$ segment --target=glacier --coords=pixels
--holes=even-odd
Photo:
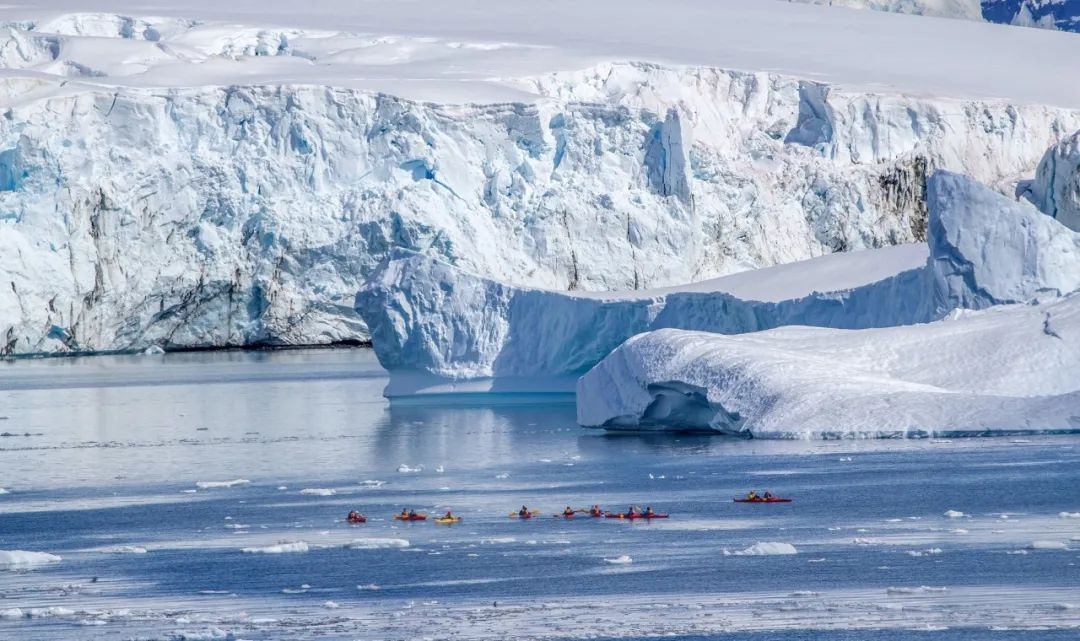
[[[1040,209],[1073,230],[1080,231],[1080,131],[1047,151],[1037,169],[1035,178],[1020,185],[1018,191]]]
[[[121,2],[99,4],[106,12],[69,13],[60,1],[44,0],[33,7],[0,8],[0,335],[2,355],[367,341],[369,326],[354,310],[354,293],[396,247],[426,253],[468,271],[532,287],[583,292],[656,288],[836,253],[913,243],[926,238],[925,176],[937,167],[960,171],[1009,194],[1032,174],[1048,148],[1080,129],[1080,86],[1046,79],[1068,76],[1080,54],[1080,40],[1060,34],[997,29],[958,21],[915,22],[895,15],[743,0],[718,5],[691,3],[659,24],[642,3],[591,2],[570,25],[554,11],[525,22],[504,4],[478,0],[470,8],[488,17],[477,22],[446,8],[401,1],[361,16],[332,3],[313,3],[305,13],[267,13],[262,3],[194,4],[148,16]],[[925,39],[967,43],[987,53],[976,62],[945,45],[909,46]],[[617,6],[627,15],[606,39],[593,37]]]
[[[573,390],[574,381],[627,339],[642,332],[668,328],[735,334],[755,332],[787,325],[808,325],[840,329],[856,329],[925,323],[942,318],[956,308],[976,309],[1066,295],[1080,288],[1080,236],[1025,202],[1016,202],[964,176],[938,170],[928,183],[929,243],[837,254],[662,290],[617,293],[568,293],[513,286],[472,274],[427,255],[396,249],[357,295],[357,311],[369,325],[380,362],[392,375],[385,394],[391,398],[482,392],[552,392]]]
[[[985,21],[995,23],[1069,31],[1080,31],[1080,1],[1076,0],[790,0],[788,1],[849,8],[868,9],[917,15]]]

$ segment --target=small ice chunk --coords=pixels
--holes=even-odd
[[[300,491],[300,495],[319,496],[332,496],[336,494],[336,490],[328,488],[305,488]]]
[[[0,620],[12,620],[21,619],[26,616],[23,610],[19,608],[11,608],[9,609],[4,609],[0,610]]]
[[[116,546],[112,547],[104,548],[100,551],[107,554],[145,554],[149,551],[146,548],[138,546]]]
[[[277,487],[278,492],[279,491],[284,491],[288,490],[288,486],[282,485],[281,485]]]
[[[209,489],[228,488],[247,485],[251,482],[246,479],[234,479],[236,480],[222,481],[200,481],[196,483],[196,487],[200,489]]]
[[[603,558],[604,562],[611,564],[630,564],[634,561],[630,556],[626,555],[622,555],[612,558]]]
[[[283,542],[273,545],[258,547],[253,547],[243,548],[242,552],[246,553],[263,554],[305,553],[309,551],[309,547],[307,543],[303,541],[295,542]]]
[[[410,543],[407,539],[389,538],[369,538],[367,539],[355,539],[343,547],[349,549],[363,549],[367,550],[374,549],[381,549],[406,548],[410,547]]]
[[[920,586],[918,587],[888,587],[885,592],[890,595],[906,595],[929,594],[943,593],[947,591],[947,588],[941,587]]]
[[[435,467],[435,472],[438,473],[444,473],[444,467],[441,465],[439,465]]]
[[[960,511],[949,509],[944,514],[945,517],[952,519],[965,518],[966,514]]]
[[[1039,550],[1069,550],[1067,543],[1063,541],[1051,540],[1036,540],[1031,543],[1030,549]]]
[[[6,488],[2,487],[0,487],[0,495],[3,495],[11,493],[10,492],[10,490]]]
[[[1059,518],[1068,519],[1080,519],[1080,512],[1070,512],[1064,511],[1059,513]]]
[[[507,479],[510,477],[509,473],[505,472],[498,474],[494,477],[497,479]]]
[[[47,553],[39,552],[16,550],[0,550],[0,570],[11,569],[29,569],[58,562],[63,559],[59,556]]]
[[[377,591],[381,588],[375,584],[366,584],[364,585],[357,585],[357,590],[364,591]]]
[[[776,542],[759,542],[747,548],[739,551],[732,552],[724,551],[727,554],[738,556],[758,556],[781,555],[793,555],[797,554],[797,549],[792,545],[788,543]]]
[[[402,463],[397,467],[397,472],[402,473],[417,473],[423,471],[423,466],[419,465],[415,467],[410,467],[409,465]]]
[[[338,603],[331,600],[327,600],[329,601],[324,602],[323,606],[328,609],[336,609],[340,607]]]

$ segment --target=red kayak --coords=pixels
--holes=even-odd
[[[635,513],[630,514],[620,513],[612,513],[610,512],[605,514],[606,518],[628,519],[632,520],[637,519],[644,519],[648,520],[653,519],[663,519],[670,518],[668,514],[655,513],[650,515]]]
[[[395,520],[404,521],[424,521],[428,518],[426,514],[419,514],[404,516],[399,514],[394,517]]]
[[[733,502],[740,503],[789,503],[793,500],[788,498],[771,497],[769,498],[759,497],[754,499],[741,498],[743,499],[736,498]]]
[[[365,516],[360,515],[358,516],[351,516],[347,517],[347,522],[353,524],[359,524],[366,523],[367,520]]]

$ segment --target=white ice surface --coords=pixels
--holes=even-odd
[[[641,332],[668,327],[734,334],[792,325],[855,329],[913,324],[938,319],[957,307],[976,309],[1068,293],[1080,288],[1080,236],[1026,203],[1014,201],[961,176],[939,170],[928,182],[929,247],[914,245],[839,254],[665,290],[583,295],[517,287],[472,274],[424,255],[396,250],[357,296],[357,309],[370,327],[378,360],[391,372],[388,397],[457,392],[494,391],[546,392],[570,389],[573,380],[630,337]]]
[[[1080,87],[1061,79],[1075,76],[1080,40],[1067,34],[759,0],[678,0],[660,12],[644,0],[546,3],[544,10],[487,0],[444,3],[320,0],[298,7],[281,2],[191,3],[23,0],[0,8],[0,105],[9,112],[0,123],[0,283],[0,352],[31,353],[364,340],[369,333],[350,303],[359,285],[395,245],[425,251],[470,271],[520,284],[557,289],[612,290],[666,286],[843,251],[908,243],[922,238],[922,176],[934,166],[966,173],[1007,193],[1031,172],[1048,147],[1080,128]]]
[[[578,421],[585,425],[630,429],[670,428],[701,429],[779,436],[817,436],[831,434],[907,435],[922,433],[1079,430],[1080,423],[1080,294],[1042,304],[1001,306],[916,326],[848,331],[796,326],[736,336],[662,329],[631,338],[580,380],[578,388]]]
[[[0,550],[0,570],[28,569],[60,562],[62,560],[60,556],[47,553],[30,551],[16,550]]]

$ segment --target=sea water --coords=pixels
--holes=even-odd
[[[673,435],[615,436],[576,427],[572,404],[392,408],[380,397],[386,378],[369,349],[52,359],[0,364],[0,639],[564,639],[607,638],[917,640],[1076,639],[1080,630],[1080,436],[903,441],[767,441]],[[647,504],[671,518],[650,523],[551,515],[595,504],[616,512]],[[465,520],[456,526],[396,522],[392,515],[406,508],[438,515],[450,509]],[[792,497],[791,504],[749,505],[731,501],[751,489]],[[508,517],[525,504],[543,517],[526,521]],[[362,526],[343,520],[355,508],[369,517]]]

